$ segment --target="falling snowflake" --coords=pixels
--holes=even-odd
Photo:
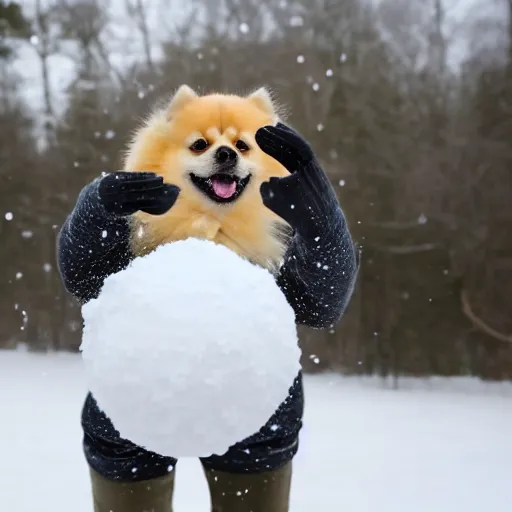
[[[78,168],[79,166],[79,162],[75,161],[73,164],[75,168]]]
[[[45,263],[43,266],[43,270],[47,273],[49,273],[52,269],[52,265],[49,263]]]
[[[319,364],[320,360],[315,354],[313,354],[309,357],[315,364]]]
[[[316,82],[312,84],[312,88],[315,92],[319,90],[320,89],[320,85]]]
[[[324,125],[321,123],[320,122],[317,126],[317,131],[321,132],[322,131],[324,130]]]
[[[102,233],[102,238],[106,238],[108,234],[106,230],[103,230]]]
[[[22,278],[23,277],[23,273],[21,272],[17,272],[16,275],[16,279],[18,280]]]
[[[343,52],[340,56],[340,62],[342,62],[342,63],[347,61],[347,55],[344,53]]]
[[[108,140],[110,140],[114,138],[116,134],[113,130],[107,130],[105,133],[105,138]]]
[[[8,222],[9,221],[13,220],[14,216],[12,212],[9,212],[5,213],[5,218]]]
[[[340,179],[342,180],[339,180],[339,186],[341,187],[345,186],[345,182],[346,183],[344,179]]]
[[[305,62],[305,57],[302,55],[298,55],[296,61],[297,59],[297,63],[301,64]]]
[[[32,44],[34,46],[38,45],[39,41],[39,37],[36,35],[32,35],[30,38],[30,44]]]
[[[299,27],[303,26],[304,22],[303,18],[301,16],[297,15],[290,17],[290,21],[289,23],[291,27]]]
[[[250,29],[248,24],[244,22],[240,24],[239,29],[242,34],[246,34],[248,33]]]
[[[197,55],[197,59],[199,60],[203,60],[204,56],[202,52],[198,52]]]
[[[27,239],[29,239],[33,237],[33,232],[29,230],[23,230],[21,234],[22,238]]]
[[[20,326],[20,330],[25,330],[26,326],[28,322],[28,316],[25,310],[22,310],[21,315],[22,313],[23,320],[23,324],[21,328]]]
[[[101,133],[98,131],[97,130],[94,134],[94,136],[97,140],[98,139],[101,137]]]
[[[422,213],[418,218],[417,220],[418,224],[422,225],[426,224],[428,220],[426,216]]]
[[[139,91],[138,93],[138,97],[139,99],[143,99],[145,96],[145,95],[144,91]]]
[[[327,69],[325,75],[328,77],[332,77],[333,75],[333,70],[331,69]]]

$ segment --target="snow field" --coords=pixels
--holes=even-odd
[[[510,512],[512,500],[510,477],[512,470],[512,386],[508,384],[484,384],[474,379],[404,379],[402,390],[383,389],[379,379],[347,377],[326,374],[305,377],[306,415],[300,450],[296,459],[292,493],[291,512],[309,512],[314,509],[329,512]],[[0,483],[0,509],[12,512],[31,512],[36,509],[57,512],[92,512],[88,475],[81,451],[80,411],[86,391],[83,366],[80,356],[75,354],[36,355],[22,352],[0,351]],[[209,510],[207,489],[198,461],[184,458],[178,462],[175,498],[176,512],[205,512]]]

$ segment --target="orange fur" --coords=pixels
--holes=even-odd
[[[192,237],[210,240],[226,246],[254,263],[273,271],[278,267],[284,253],[286,242],[278,233],[275,225],[288,226],[284,221],[264,206],[260,193],[260,184],[273,176],[281,177],[290,174],[285,168],[259,148],[254,138],[257,128],[277,122],[277,114],[270,96],[265,89],[260,89],[247,97],[217,94],[198,96],[188,86],[181,86],[168,107],[152,114],[142,128],[137,131],[127,153],[125,171],[152,171],[164,177],[165,182],[179,186],[181,191],[176,204],[163,216],[155,216],[140,212],[133,216],[132,247],[135,254],[146,254],[161,244]],[[250,150],[239,155],[239,160],[251,170],[252,177],[245,190],[233,203],[219,204],[212,201],[190,182],[189,174],[194,168],[197,156],[189,149],[191,142],[199,136],[207,139],[213,151],[220,145],[227,145],[236,150],[235,143],[240,136],[249,144]]]

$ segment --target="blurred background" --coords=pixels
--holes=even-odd
[[[512,0],[74,0],[0,1],[0,348],[26,347],[35,351],[76,351],[80,343],[81,319],[79,308],[62,287],[55,262],[55,236],[83,186],[102,171],[119,170],[128,136],[153,106],[184,82],[199,90],[244,93],[262,85],[268,85],[289,113],[288,120],[312,143],[336,189],[355,238],[362,247],[362,263],[357,289],[342,322],[326,331],[301,330],[305,369],[309,372],[332,370],[350,374],[375,374],[396,379],[403,375],[471,375],[499,381],[512,378],[512,312],[509,300],[512,290]]]

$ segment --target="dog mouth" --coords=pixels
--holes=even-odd
[[[191,182],[212,200],[218,203],[229,203],[235,201],[242,193],[250,180],[251,175],[241,178],[231,173],[218,172],[206,178],[190,173]]]

